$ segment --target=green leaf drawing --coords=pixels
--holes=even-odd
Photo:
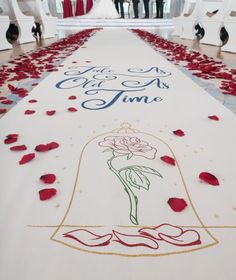
[[[120,171],[121,171],[128,168],[136,171],[147,173],[159,176],[159,177],[163,178],[163,176],[156,170],[152,168],[144,166],[135,165],[133,166],[128,166],[119,170]]]
[[[133,187],[138,188],[138,189],[143,188],[147,190],[149,190],[150,182],[146,176],[141,172],[135,169],[128,168],[125,172],[125,178],[128,183]]]
[[[133,187],[134,188],[138,189],[142,188],[148,191],[150,186],[150,182],[148,178],[144,173],[148,174],[152,174],[158,176],[162,178],[162,176],[159,172],[152,168],[144,166],[135,165],[131,166],[127,166],[120,169],[116,169],[113,165],[112,163],[115,158],[123,156],[127,157],[127,160],[131,158],[134,154],[122,155],[116,155],[114,151],[113,150],[112,155],[112,156],[107,162],[109,169],[115,174],[122,184],[128,196],[129,200],[130,207],[129,216],[130,220],[134,225],[138,225],[139,224],[138,219],[138,197],[135,195]]]
[[[133,156],[133,154],[131,153],[127,155],[127,160],[131,159]]]

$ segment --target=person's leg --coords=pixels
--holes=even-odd
[[[119,13],[119,0],[115,0],[114,3],[115,3],[115,7],[118,13]]]
[[[160,18],[163,18],[163,14],[164,4],[162,1],[160,4],[159,14]]]
[[[139,17],[138,14],[138,5],[139,1],[135,0],[133,0],[133,4],[134,18],[138,18]]]
[[[120,6],[121,18],[124,18],[124,11],[123,0],[120,0]]]
[[[144,6],[145,14],[145,18],[149,18],[149,0],[144,0]]]
[[[156,1],[156,18],[159,18],[160,16],[160,8],[159,1]]]

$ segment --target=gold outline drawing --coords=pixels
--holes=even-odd
[[[185,253],[196,251],[214,246],[220,242],[209,232],[208,228],[216,228],[218,227],[205,226],[198,214],[193,204],[190,196],[178,162],[173,151],[169,145],[165,142],[159,138],[151,134],[138,131],[132,129],[129,123],[126,122],[122,124],[120,129],[117,129],[107,133],[103,133],[93,138],[85,144],[81,152],[78,164],[76,176],[73,188],[72,195],[70,200],[69,205],[61,222],[57,227],[57,228],[50,238],[53,241],[60,243],[64,245],[81,251],[95,254],[106,255],[113,255],[131,257],[145,257],[150,256],[148,257],[164,256]],[[55,238],[55,236],[61,228],[66,226],[70,227],[74,227],[77,225],[63,225],[66,219],[71,207],[72,203],[74,199],[76,189],[79,181],[80,169],[81,164],[84,152],[88,145],[92,142],[97,138],[101,137],[110,133],[132,133],[136,134],[138,132],[152,137],[158,140],[167,146],[175,160],[182,182],[190,204],[193,210],[195,215],[201,226],[193,227],[194,228],[199,228],[204,229],[207,234],[213,239],[212,243],[206,245],[191,249],[179,251],[174,251],[166,253],[147,254],[130,254],[110,252],[101,252],[83,249],[69,244]],[[79,225],[79,227],[106,227],[101,225],[87,226],[83,225]],[[134,226],[121,226],[124,227],[131,228]],[[46,227],[56,227],[54,226],[43,226]],[[188,228],[192,226],[190,226],[183,226]],[[34,227],[32,224],[30,227]],[[141,226],[143,227],[147,227],[147,226]],[[140,226],[136,226],[137,227],[142,227]]]

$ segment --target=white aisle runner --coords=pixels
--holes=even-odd
[[[125,30],[101,30],[81,48],[65,61],[63,68],[49,76],[31,92],[30,96],[24,99],[0,120],[0,149],[1,159],[0,218],[1,224],[0,255],[0,278],[5,280],[92,279],[101,280],[182,279],[235,280],[236,226],[236,177],[235,168],[236,118],[233,114],[132,33]],[[18,162],[27,154],[34,158],[23,165]],[[28,150],[12,151],[10,147],[25,145]]]

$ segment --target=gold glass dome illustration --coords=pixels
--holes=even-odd
[[[119,128],[95,137],[86,143],[83,148],[80,157],[72,196],[66,212],[59,226],[53,234],[51,239],[72,248],[91,253],[127,256],[161,256],[194,251],[212,246],[218,243],[202,222],[194,206],[177,159],[171,147],[157,136],[134,129],[127,123],[123,123]],[[170,158],[176,163],[169,164],[160,159],[164,156]],[[183,208],[180,203],[184,204]]]

